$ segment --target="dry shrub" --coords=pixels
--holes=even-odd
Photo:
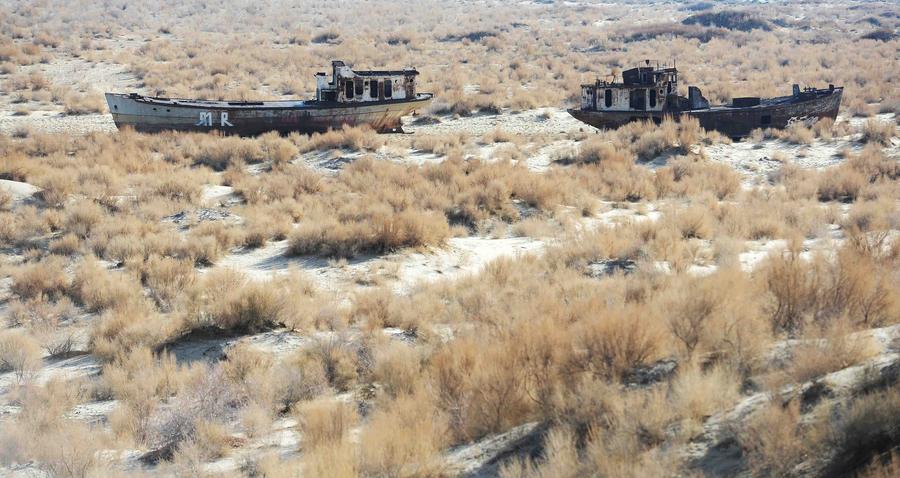
[[[772,307],[772,322],[773,330],[779,331],[796,332],[805,322],[809,312],[815,305],[817,290],[816,278],[811,273],[810,269],[800,256],[800,251],[792,247],[788,252],[770,256],[768,261],[762,268],[768,290],[774,300]]]
[[[449,237],[450,233],[446,219],[437,213],[417,210],[408,210],[392,215],[374,215],[367,223],[345,224],[332,220],[322,220],[318,222],[302,223],[290,236],[289,253],[293,255],[315,254],[328,256],[349,257],[368,252],[380,253],[392,251],[404,247],[415,247],[440,244]]]
[[[789,126],[786,130],[780,131],[778,135],[790,143],[797,144],[811,144],[815,138],[814,132],[801,122],[795,122]]]
[[[143,299],[143,291],[138,281],[131,275],[123,271],[110,271],[102,266],[95,258],[88,257],[77,266],[74,272],[71,290],[72,297],[89,311],[94,312],[100,312],[111,309],[117,309],[132,305],[137,306],[141,304]]]
[[[835,131],[835,121],[830,118],[821,118],[813,124],[812,129],[816,137],[827,141],[833,138]]]
[[[587,369],[607,377],[617,377],[627,370],[655,358],[661,349],[662,332],[648,311],[636,306],[624,310],[600,314],[585,323],[575,338],[582,355],[576,359],[587,365]]]
[[[689,363],[683,367],[679,367],[679,372],[673,384],[674,403],[681,415],[700,424],[709,416],[723,409],[733,403],[739,396],[739,390],[740,382],[737,376],[728,368],[724,366],[715,366],[705,371],[699,365]]]
[[[322,398],[298,405],[294,413],[297,418],[302,435],[304,448],[310,450],[323,447],[332,447],[348,439],[350,431],[356,424],[359,419],[353,404],[331,398]]]
[[[863,124],[861,141],[865,143],[873,143],[883,145],[889,145],[893,137],[896,136],[896,126],[890,122],[886,121],[881,121],[875,118],[870,118]]]
[[[298,467],[302,466],[305,473],[317,477],[352,478],[360,476],[357,461],[354,455],[355,449],[350,443],[341,442],[329,447],[320,447],[303,454],[302,464],[289,464],[284,472],[284,478],[295,477]]]
[[[70,352],[74,345],[74,336],[77,332],[62,324],[73,318],[78,312],[75,306],[68,298],[64,297],[55,302],[51,302],[40,296],[23,302],[15,300],[9,302],[9,321],[11,326],[23,326],[37,341],[45,352],[51,356],[64,355]]]
[[[266,329],[281,322],[284,312],[284,304],[280,293],[267,284],[248,281],[241,273],[231,270],[210,273],[205,279],[204,288],[207,292],[207,306],[205,319],[213,325],[222,329],[231,330],[257,331]]]
[[[656,176],[656,186],[660,196],[670,195],[688,197],[695,197],[706,191],[710,191],[720,200],[734,196],[740,190],[741,184],[740,177],[732,168],[725,164],[712,162],[696,156],[684,156],[676,158],[665,167],[658,170]]]
[[[70,286],[70,281],[65,271],[66,262],[62,257],[51,256],[40,261],[16,267],[12,272],[13,283],[10,287],[11,291],[23,299],[29,299],[43,296],[51,299],[60,297],[67,292]]]
[[[628,149],[618,148],[612,143],[597,137],[593,137],[579,144],[578,152],[575,158],[575,163],[586,164],[606,164],[611,162],[625,164],[633,163],[634,158]]]
[[[91,328],[89,343],[92,353],[102,359],[109,361],[117,359],[129,353],[133,350],[145,347],[155,348],[175,336],[181,329],[180,324],[149,309],[145,304],[126,303],[126,305],[105,311],[95,321]]]
[[[422,369],[420,353],[414,348],[401,343],[391,342],[387,345],[375,351],[375,363],[372,370],[372,379],[381,386],[383,391],[390,397],[394,398],[404,395],[412,395],[421,383]]]
[[[441,452],[446,444],[446,420],[436,412],[427,396],[404,396],[393,402],[390,408],[375,411],[361,432],[360,470],[363,475],[408,477],[419,476],[440,476],[442,467]]]
[[[516,142],[517,136],[499,127],[492,130],[484,136],[484,142],[488,144],[495,143],[505,143],[503,142],[511,143]]]
[[[103,113],[105,104],[98,93],[87,94],[73,93],[67,94],[63,102],[63,110],[66,115],[82,115],[94,113]]]
[[[361,292],[354,295],[352,308],[350,312],[351,321],[363,324],[368,330],[376,330],[388,327],[397,327],[415,333],[418,327],[419,319],[410,307],[408,301],[396,296],[389,288],[381,287]]]
[[[671,218],[675,226],[680,233],[683,239],[710,239],[714,231],[714,218],[708,213],[708,208],[701,205],[692,205],[687,208],[676,210]]]
[[[468,140],[466,133],[455,133],[457,134],[433,135],[417,135],[412,142],[412,148],[419,151],[431,153],[438,155],[449,156],[453,153],[457,153],[462,152]]]
[[[194,261],[187,259],[178,259],[154,256],[149,259],[143,266],[141,272],[142,283],[150,290],[150,296],[161,310],[165,312],[173,310],[177,297],[193,285],[195,281]]]
[[[335,389],[342,392],[351,388],[356,382],[359,376],[359,359],[358,350],[344,337],[334,335],[328,338],[317,339],[309,349],[304,350],[296,360],[310,366],[315,370],[319,367],[330,385]]]
[[[286,139],[282,138],[275,132],[270,132],[260,137],[260,141],[267,157],[272,162],[273,168],[277,168],[282,167],[290,162],[295,157],[299,154],[299,149],[294,143]]]
[[[826,472],[837,476],[850,474],[863,465],[878,459],[882,455],[897,447],[900,440],[900,393],[895,385],[889,389],[868,394],[853,402],[838,418],[833,424],[827,442],[834,450],[833,458]]]
[[[299,145],[299,151],[304,153],[315,150],[321,151],[338,148],[344,148],[353,151],[373,151],[378,149],[384,144],[384,140],[380,138],[376,132],[368,126],[354,127],[345,124],[340,130],[330,130],[325,133],[315,133],[308,138],[305,142],[301,141]]]
[[[157,408],[149,420],[149,442],[154,449],[162,451],[180,449],[182,445],[200,447],[196,452],[204,459],[216,458],[222,454],[226,446],[225,436],[226,432],[220,424],[229,420],[236,414],[240,404],[240,399],[223,379],[221,368],[213,367],[206,372],[193,376],[180,393],[166,406]]]
[[[37,342],[26,333],[20,330],[15,330],[10,329],[0,332],[0,372],[14,372],[18,380],[22,380],[27,376],[36,371],[41,367],[41,355],[40,348]]]
[[[42,434],[39,440],[32,444],[31,457],[39,462],[38,467],[46,472],[51,476],[63,478],[78,478],[105,474],[105,460],[101,453],[106,441],[102,435],[101,431],[83,423],[68,421]]]
[[[41,190],[36,194],[49,205],[55,207],[62,206],[76,189],[75,181],[70,171],[58,170],[45,173],[36,184]]]
[[[216,460],[224,456],[231,445],[231,438],[227,426],[214,420],[198,419],[194,426],[193,436],[178,445],[178,448],[174,455],[173,461],[176,463],[187,460],[202,463]]]
[[[900,164],[896,161],[888,158],[880,148],[874,145],[868,145],[857,155],[850,155],[845,162],[838,166],[827,170],[821,175],[819,183],[819,200],[824,201],[833,200],[854,201],[861,196],[872,198],[879,196],[878,190],[874,188],[880,184],[892,184],[900,175]]]
[[[198,135],[194,137],[196,150],[192,153],[195,164],[201,164],[209,167],[217,171],[223,171],[231,166],[256,163],[264,160],[265,154],[258,140],[231,136],[227,137],[211,137]]]
[[[296,403],[303,400],[310,400],[316,398],[328,389],[329,384],[325,366],[315,355],[300,351],[289,356],[272,369],[273,384],[276,386],[275,403],[279,412],[287,411]]]
[[[55,239],[48,245],[48,250],[53,254],[64,256],[71,256],[81,252],[81,242],[77,235],[69,233]]]
[[[854,201],[867,183],[866,178],[862,173],[852,169],[839,167],[828,170],[822,174],[818,189],[818,198],[822,201],[831,201],[835,200],[844,201]]]
[[[105,213],[101,207],[95,203],[86,201],[81,201],[66,208],[66,212],[65,227],[67,231],[82,239],[87,238],[95,227],[104,219]]]
[[[796,346],[793,352],[793,359],[789,373],[793,382],[802,383],[835,371],[841,370],[867,359],[878,353],[878,349],[869,337],[851,334],[851,328],[845,323],[838,323],[825,332],[822,338],[810,338],[805,342]]]
[[[747,455],[751,469],[759,476],[789,476],[795,467],[806,458],[809,452],[808,444],[797,436],[802,434],[800,427],[800,418],[799,401],[795,400],[784,405],[771,400],[763,410],[753,415],[738,435],[742,449]]]
[[[270,431],[273,421],[272,411],[256,403],[251,403],[240,412],[240,422],[243,429],[249,438],[256,438],[264,436]]]

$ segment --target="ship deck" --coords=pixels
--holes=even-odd
[[[121,94],[121,96],[135,101],[154,105],[211,109],[291,109],[356,107],[372,105],[413,102],[427,100],[432,98],[431,93],[419,93],[413,98],[406,98],[359,102],[341,102],[310,100],[284,100],[262,101],[237,101],[192,99],[157,97]]]

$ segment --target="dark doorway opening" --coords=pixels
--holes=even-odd
[[[646,110],[646,89],[631,89],[630,92],[630,108],[634,110]]]

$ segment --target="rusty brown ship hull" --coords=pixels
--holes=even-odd
[[[835,119],[838,113],[842,94],[842,88],[808,90],[797,96],[788,96],[761,100],[759,105],[746,107],[718,106],[702,109],[680,111],[676,110],[650,111],[603,111],[580,109],[568,109],[569,113],[578,120],[600,129],[614,129],[633,121],[653,121],[659,124],[667,115],[677,121],[684,116],[690,116],[696,118],[704,129],[718,131],[724,135],[736,139],[746,137],[755,129],[775,128],[780,129],[786,128],[795,122],[799,122],[809,125],[823,118]]]
[[[411,98],[394,99],[361,103],[344,103],[328,101],[290,101],[234,102],[179,99],[152,97],[133,94],[106,93],[106,97],[110,111],[117,128],[130,127],[137,131],[152,133],[166,131],[219,131],[225,134],[252,136],[274,131],[284,134],[294,132],[307,133],[322,132],[332,129],[340,129],[343,125],[356,126],[367,125],[380,132],[398,131],[401,126],[401,118],[427,106],[433,97],[429,93],[420,93]]]

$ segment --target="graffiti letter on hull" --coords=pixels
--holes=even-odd
[[[199,119],[195,126],[201,126],[212,127],[213,125],[212,112],[208,112],[204,111],[199,113]],[[228,119],[228,112],[221,112],[220,115],[220,125],[223,127],[230,127],[234,126]]]

